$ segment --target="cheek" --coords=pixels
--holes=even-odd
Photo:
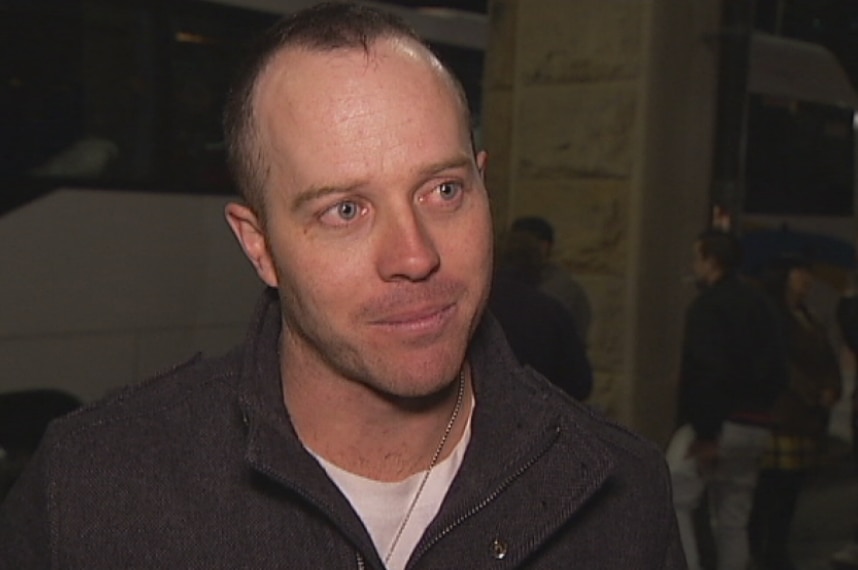
[[[453,250],[457,259],[466,275],[476,280],[485,279],[487,274],[490,274],[493,258],[493,239],[491,225],[491,220],[489,216],[480,214],[472,219],[471,223],[465,224],[460,231],[456,232],[453,245]]]
[[[309,308],[336,315],[337,308],[352,304],[360,298],[359,288],[369,281],[365,275],[367,264],[365,254],[345,248],[327,248],[308,244],[307,248],[282,248],[277,256],[281,287],[287,287],[295,299]],[[362,267],[364,274],[360,273]]]

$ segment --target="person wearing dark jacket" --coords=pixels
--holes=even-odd
[[[467,103],[460,85],[412,30],[393,15],[357,4],[329,3],[292,14],[266,33],[230,94],[225,120],[228,156],[244,201],[226,205],[226,221],[267,289],[244,345],[226,357],[196,361],[52,424],[36,454],[0,509],[0,568],[86,570],[125,568],[320,569],[562,568],[679,570],[685,567],[670,499],[670,482],[663,458],[654,446],[584,408],[541,377],[519,367],[492,317],[485,313],[492,271],[492,222],[483,173],[487,155],[473,151]]]
[[[809,260],[800,255],[782,255],[764,272],[762,281],[780,315],[785,336],[788,361],[789,383],[775,402],[772,410],[773,436],[763,462],[756,490],[749,526],[749,534],[756,567],[760,570],[794,570],[788,551],[789,539],[799,497],[810,472],[818,465],[828,427],[831,407],[840,399],[842,384],[838,357],[824,326],[805,303],[814,279]]]
[[[760,460],[769,443],[772,404],[787,383],[786,357],[783,338],[775,310],[763,293],[736,273],[740,257],[739,245],[734,236],[717,230],[707,230],[700,235],[694,245],[694,270],[701,290],[687,310],[681,357],[678,429],[668,447],[667,454],[673,480],[674,500],[684,549],[690,570],[698,570],[700,566],[692,515],[707,488],[719,570],[744,570],[749,562],[747,527]]]
[[[536,240],[540,250],[541,263],[537,286],[544,293],[560,302],[573,318],[577,333],[582,342],[587,345],[593,317],[592,306],[586,291],[569,269],[552,259],[555,243],[555,235],[554,228],[548,220],[540,216],[523,216],[514,219],[510,227],[511,232],[520,232],[530,235]]]
[[[489,302],[489,308],[503,328],[511,348],[521,362],[532,367],[577,400],[584,400],[589,396],[593,385],[593,374],[584,343],[578,335],[573,317],[560,302],[539,290],[539,274],[543,262],[539,243],[526,232],[512,231],[503,235],[498,248],[498,266],[495,272]]]

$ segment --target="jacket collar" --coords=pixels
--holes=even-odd
[[[435,520],[415,551],[417,557],[433,545],[427,537],[445,535],[449,529],[500,499],[515,485],[515,499],[506,502],[502,510],[508,513],[502,521],[492,521],[499,538],[516,537],[516,542],[538,546],[591,499],[609,478],[614,467],[613,456],[615,452],[592,429],[591,411],[571,401],[565,393],[517,362],[496,319],[488,313],[478,328],[470,347],[468,356],[472,369],[476,404],[473,413],[471,441],[460,469]],[[516,485],[519,478],[527,479],[526,485]],[[517,561],[504,559],[513,568]],[[461,567],[471,567],[464,560]]]
[[[239,404],[247,431],[245,459],[253,469],[293,492],[302,500],[314,506],[329,517],[367,557],[372,558],[375,554],[371,539],[347,500],[328,477],[322,468],[303,446],[293,428],[283,398],[280,371],[280,338],[282,327],[280,304],[276,289],[268,288],[264,292],[255,310],[244,345],[240,375]]]

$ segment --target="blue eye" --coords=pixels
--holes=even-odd
[[[349,226],[354,223],[366,213],[366,207],[356,200],[343,200],[329,206],[320,214],[319,219],[322,224],[331,227],[344,227]]]
[[[451,200],[455,198],[460,194],[461,190],[461,185],[457,183],[451,182],[444,182],[438,186],[438,192],[441,198],[445,200]]]
[[[360,211],[358,204],[352,201],[344,201],[335,206],[336,211],[340,218],[344,220],[352,220],[358,216]]]

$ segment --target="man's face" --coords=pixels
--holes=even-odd
[[[794,267],[789,271],[787,279],[787,292],[788,300],[797,303],[803,303],[809,294],[813,283],[813,275],[808,267]]]
[[[453,380],[461,367],[466,348],[485,305],[490,281],[492,252],[490,210],[482,178],[485,156],[474,157],[464,113],[453,87],[415,43],[381,39],[373,45],[369,55],[360,50],[339,50],[323,53],[292,49],[277,55],[260,79],[256,95],[256,121],[266,164],[270,167],[267,179],[265,232],[259,232],[265,247],[256,257],[239,236],[264,282],[279,288],[284,315],[284,360],[293,372],[341,377],[391,395],[408,397],[432,394]]]

